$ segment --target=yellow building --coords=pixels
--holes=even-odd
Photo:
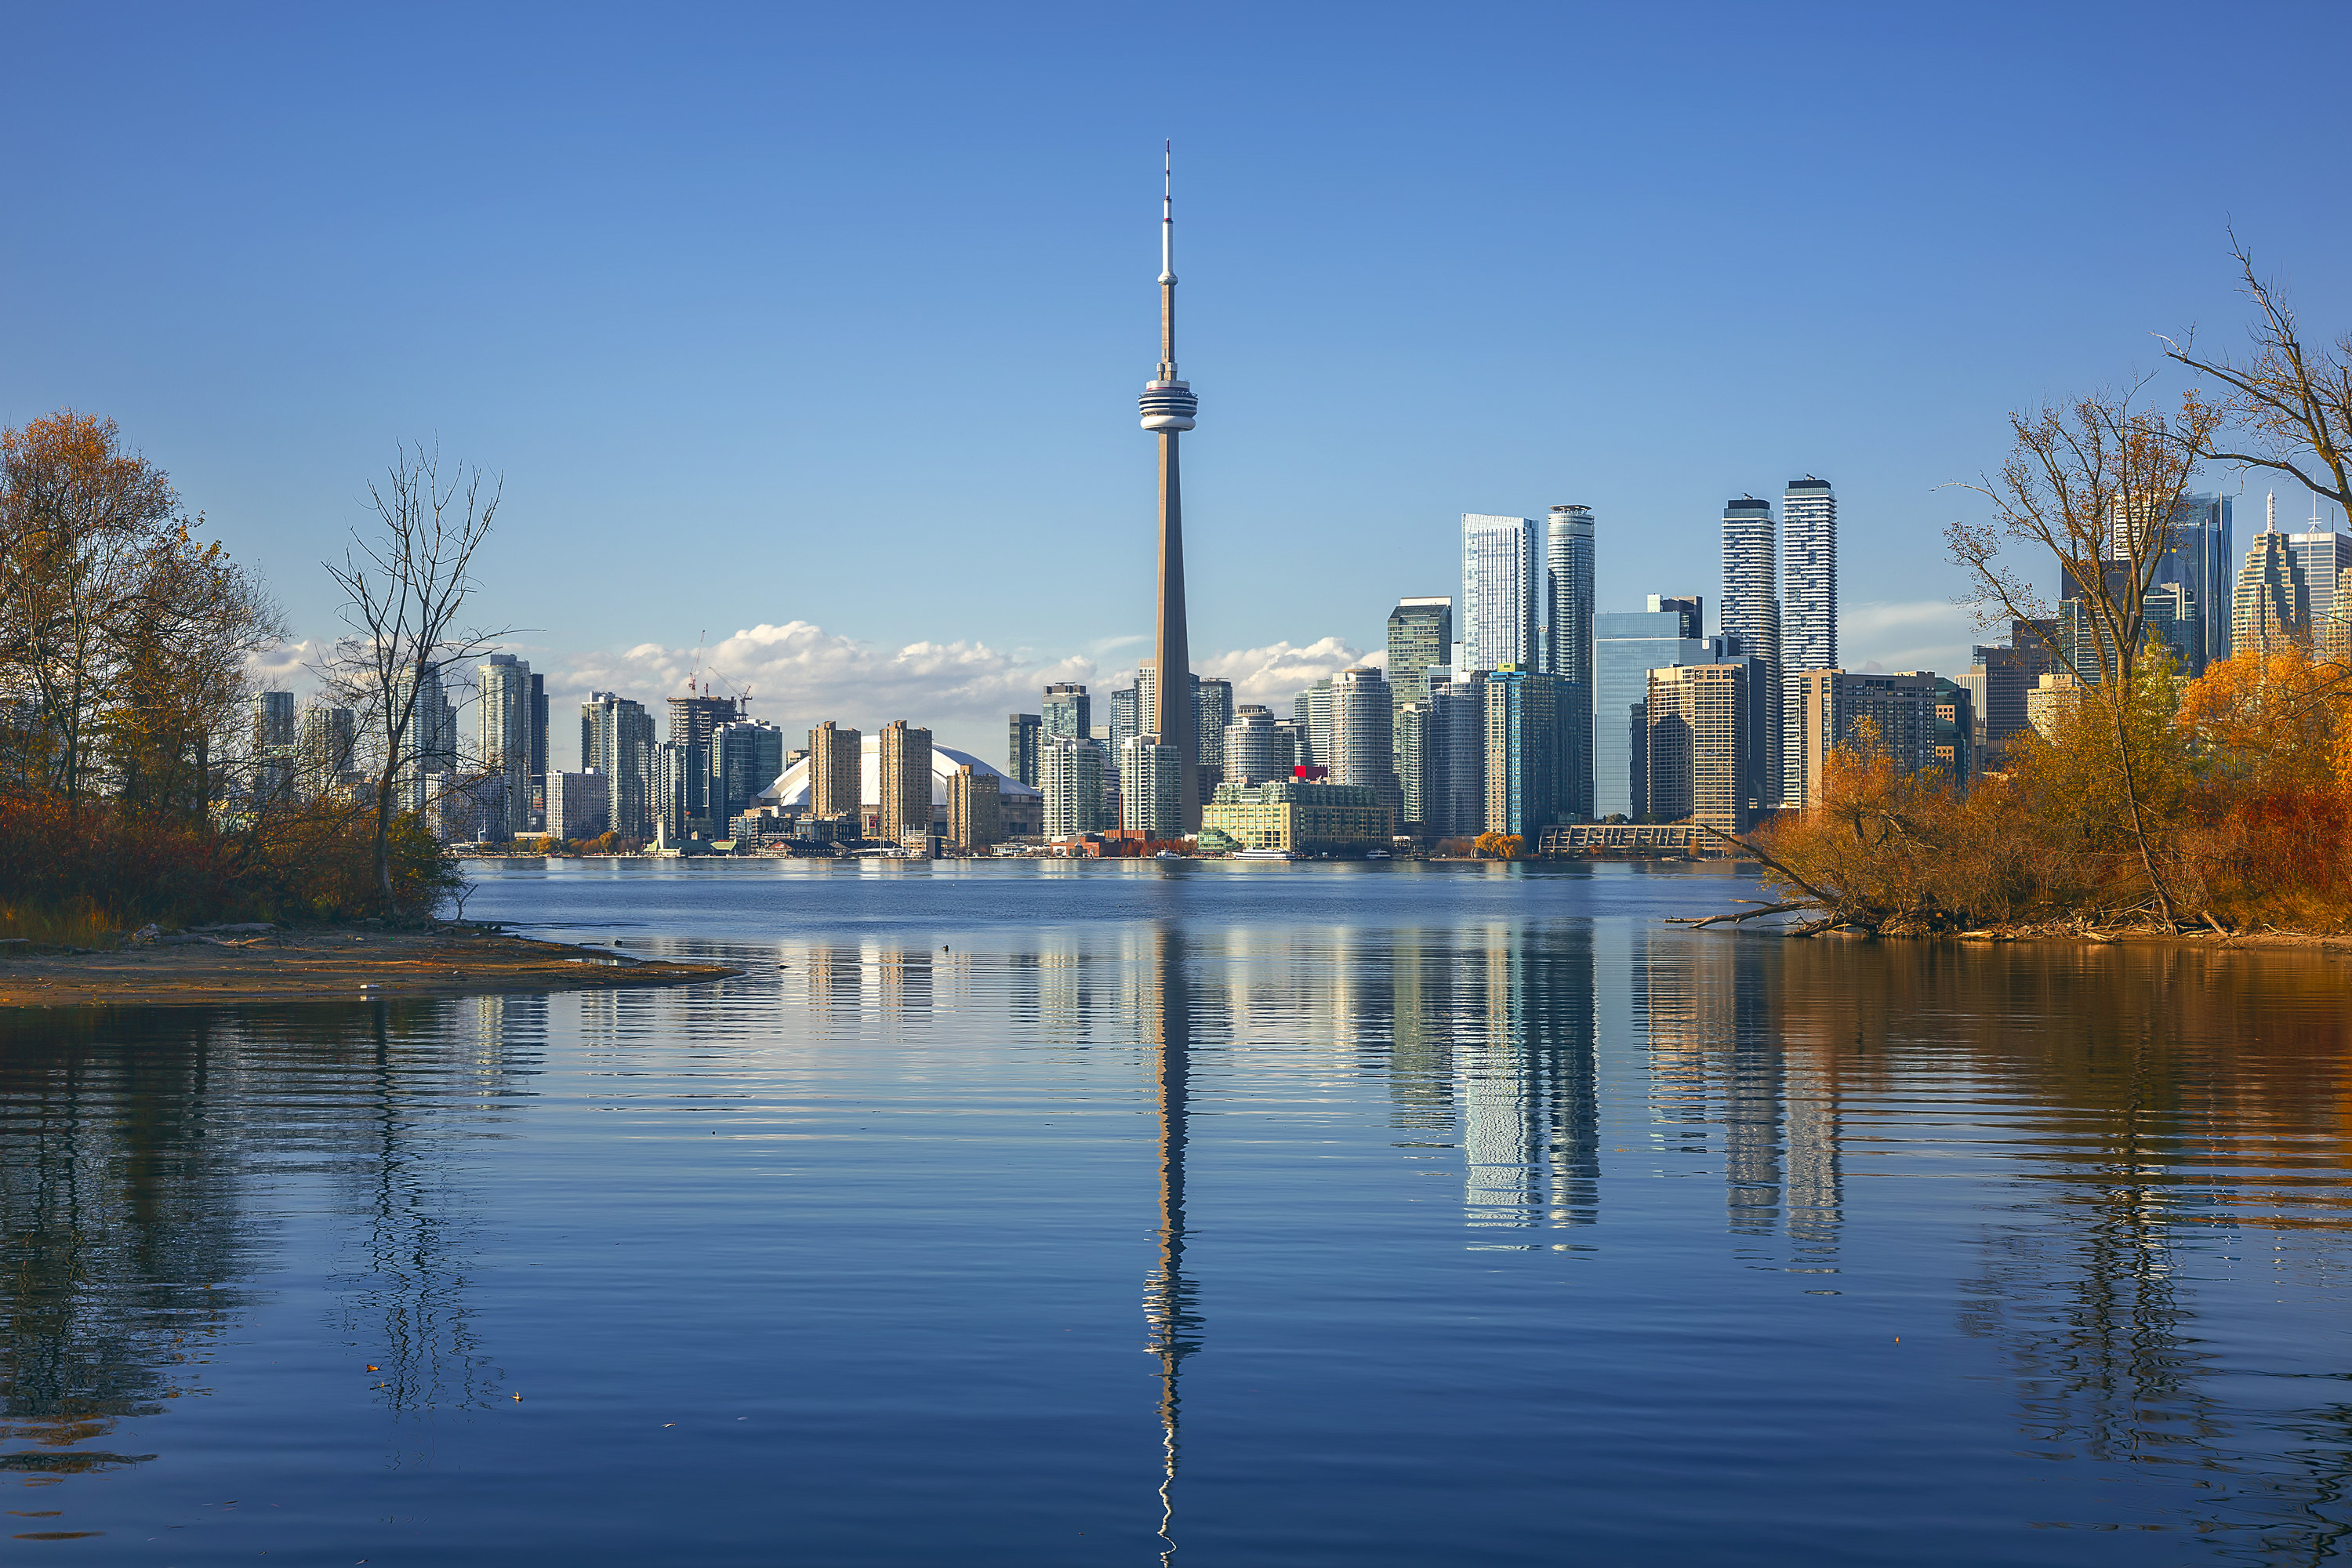
[[[932,828],[933,784],[931,734],[928,729],[913,728],[901,719],[884,727],[880,738],[879,818],[877,837],[886,842],[903,844],[928,839]]]
[[[1255,785],[1221,784],[1202,814],[1202,833],[1217,829],[1245,849],[1276,849],[1309,853],[1388,847],[1394,835],[1394,816],[1369,786],[1276,780]]]

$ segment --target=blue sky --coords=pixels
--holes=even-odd
[[[1458,591],[1457,513],[1594,507],[1604,609],[1660,591],[1717,594],[1721,503],[1813,471],[1840,489],[1849,662],[1955,668],[1971,636],[1937,532],[1971,498],[1947,488],[2000,462],[2008,410],[2158,366],[2152,332],[2241,333],[2223,226],[2232,222],[2327,336],[2351,322],[2342,108],[2281,64],[2343,58],[2352,30],[2340,5],[1345,7],[706,9],[687,15],[560,7],[10,7],[8,241],[0,249],[0,423],[68,405],[110,415],[282,597],[300,638],[332,634],[334,602],[319,561],[363,514],[364,484],[404,438],[504,473],[507,500],[481,605],[568,696],[594,683],[656,700],[682,678],[700,633],[778,722],[914,721],[994,757],[1006,710],[1051,675],[1110,679],[1150,632],[1152,463],[1133,402],[1154,361],[1158,147],[1178,143],[1181,358],[1203,406],[1185,457],[1194,649],[1262,697],[1379,642],[1397,595]]]

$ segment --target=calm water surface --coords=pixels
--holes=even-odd
[[[2314,1563],[2352,1554],[2350,964],[2311,955],[1810,942],[1660,923],[1754,889],[1718,871],[1391,867],[588,865],[488,868],[468,911],[652,952],[729,956],[744,978],[688,990],[436,1002],[16,1015],[0,1022],[0,1540],[24,1563]]]

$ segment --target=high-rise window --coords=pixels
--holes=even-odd
[[[1839,668],[1837,503],[1830,482],[1810,475],[1789,483],[1782,497],[1783,560],[1780,661],[1782,682],[1782,763],[1780,797],[1784,804],[1799,806],[1805,799],[1804,750],[1791,716],[1801,694],[1799,679],[1804,671]]]
[[[1732,650],[1761,661],[1766,680],[1762,695],[1763,735],[1749,738],[1764,764],[1759,784],[1765,803],[1778,805],[1782,795],[1785,697],[1781,668],[1782,616],[1779,593],[1775,523],[1770,501],[1748,496],[1727,503],[1722,519],[1722,593],[1718,611],[1718,631],[1736,641]]]
[[[1547,649],[1549,670],[1559,681],[1559,820],[1581,823],[1593,817],[1595,772],[1593,748],[1595,566],[1594,524],[1591,510],[1579,504],[1551,507],[1546,542],[1550,622]]]
[[[1457,672],[1485,671],[1509,666],[1533,670],[1538,660],[1538,585],[1542,552],[1541,531],[1533,519],[1467,513],[1462,515],[1464,552],[1463,654],[1456,663]]]

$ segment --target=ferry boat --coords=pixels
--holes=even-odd
[[[1302,858],[1295,851],[1277,848],[1246,848],[1235,852],[1232,858],[1238,860],[1271,860],[1290,861]]]

